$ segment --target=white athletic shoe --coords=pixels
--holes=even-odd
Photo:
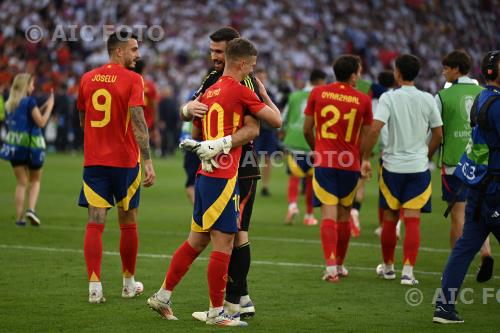
[[[144,288],[142,282],[136,281],[135,284],[135,289],[128,286],[123,286],[122,293],[122,297],[125,298],[133,298],[140,295],[143,292]]]
[[[151,309],[157,312],[163,319],[172,320],[178,320],[178,318],[173,315],[173,312],[171,306],[171,301],[165,302],[159,299],[157,295],[157,293],[154,293],[149,299],[148,297],[147,303]]]
[[[240,320],[240,305],[238,304],[233,304],[226,301],[224,303],[224,312],[231,317],[236,320]],[[198,312],[193,312],[192,315],[193,318],[200,321],[206,322],[208,315],[208,311],[202,311]]]
[[[403,285],[415,286],[419,284],[419,281],[415,279],[415,278],[412,274],[411,276],[407,275],[402,275],[400,283]]]
[[[348,277],[349,273],[347,269],[344,265],[337,265],[337,273],[340,278],[347,277]]]
[[[240,316],[245,319],[253,317],[255,314],[255,307],[252,301],[251,300],[247,300],[249,301],[243,304],[240,303]]]
[[[376,272],[379,277],[383,277],[386,280],[393,280],[397,277],[394,271],[395,270],[385,271],[385,265],[383,264],[379,264],[376,268]]]
[[[209,325],[223,326],[234,327],[244,327],[248,326],[248,323],[232,317],[232,316],[222,311],[216,316],[212,317],[208,316],[206,320],[206,324]]]
[[[106,300],[103,295],[103,292],[98,290],[90,290],[89,293],[89,303],[96,304],[100,303],[104,303]]]

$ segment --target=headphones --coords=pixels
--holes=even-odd
[[[496,64],[496,60],[500,54],[500,50],[494,50],[496,51],[491,51],[487,53],[488,61],[485,76],[486,79],[492,81],[496,79],[498,74],[498,67]]]

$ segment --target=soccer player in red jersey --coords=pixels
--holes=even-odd
[[[81,125],[84,130],[84,160],[83,187],[80,194],[79,205],[88,208],[88,220],[84,243],[84,252],[89,282],[89,303],[100,303],[105,302],[101,282],[102,234],[104,228],[107,212],[116,202],[121,233],[120,242],[120,252],[122,263],[123,282],[122,297],[131,298],[141,293],[143,289],[143,284],[134,280],[138,243],[136,223],[140,192],[141,172],[140,160],[142,156],[145,176],[143,183],[145,187],[152,186],[155,180],[155,174],[149,150],[149,137],[143,111],[144,103],[144,88],[141,76],[131,70],[139,57],[138,42],[135,36],[125,31],[113,33],[108,39],[107,47],[110,58],[110,63],[86,73],[81,77],[77,103]]]
[[[360,142],[369,129],[373,118],[370,97],[354,89],[355,85],[361,74],[361,63],[359,57],[352,55],[343,55],[336,59],[333,66],[337,82],[317,87],[313,89],[309,97],[305,111],[304,133],[307,141],[314,153],[314,167],[313,185],[315,206],[321,206],[322,218],[320,229],[321,240],[326,264],[326,270],[322,280],[332,282],[337,282],[339,278],[349,275],[343,264],[346,254],[351,233],[349,222],[351,206],[353,202],[360,173]]]
[[[212,242],[212,250],[208,266],[208,280],[210,305],[206,321],[208,325],[229,326],[246,326],[246,323],[224,312],[223,303],[229,263],[232,251],[235,234],[238,230],[237,221],[239,212],[239,188],[237,182],[239,161],[242,150],[241,146],[230,146],[223,153],[216,156],[215,160],[219,167],[211,172],[200,170],[195,183],[195,201],[190,233],[187,240],[175,251],[163,284],[159,291],[148,299],[148,305],[166,319],[175,320],[171,307],[171,294],[198,255]],[[243,119],[246,111],[276,127],[281,126],[281,119],[279,111],[276,107],[272,108],[261,102],[254,92],[239,82],[253,70],[256,62],[257,51],[252,43],[245,39],[237,38],[227,43],[226,54],[226,64],[223,74],[217,82],[206,90],[199,100],[209,108],[207,114],[200,120],[194,121],[194,126],[202,132],[205,144],[230,137],[234,132],[243,126]]]

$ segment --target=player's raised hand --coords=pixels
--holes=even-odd
[[[192,152],[199,148],[200,144],[199,142],[191,139],[185,139],[179,144],[179,148]]]
[[[223,153],[228,154],[232,146],[232,140],[231,136],[227,136],[222,138],[213,140],[209,140],[203,141],[199,143],[199,147],[194,150],[193,151],[197,154],[200,159],[211,159],[221,152],[225,152]]]
[[[362,161],[361,170],[361,174],[363,179],[369,179],[372,177],[371,162],[368,160],[364,160]]]
[[[202,118],[208,111],[208,106],[200,102],[199,101],[200,97],[199,95],[196,99],[187,103],[187,110],[190,115],[194,117]]]
[[[261,96],[263,97],[268,95],[265,87],[261,80],[259,78],[255,77],[255,79],[258,85],[258,89]]]
[[[144,179],[143,183],[144,187],[151,187],[154,183],[156,177],[152,162],[152,160],[145,160],[144,163]]]

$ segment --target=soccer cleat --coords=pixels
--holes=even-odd
[[[194,312],[192,313],[192,317],[197,320],[204,322],[206,322],[208,315],[208,311],[201,311],[199,312]]]
[[[240,304],[235,304],[224,301],[224,312],[231,317],[236,320],[240,320]],[[205,322],[207,319],[208,315],[208,311],[202,311],[200,312],[194,312],[192,313],[192,317],[197,320]]]
[[[143,292],[144,288],[142,282],[136,281],[135,284],[135,288],[132,288],[128,286],[123,286],[122,293],[122,298],[132,298],[136,296],[138,296]]]
[[[27,226],[26,225],[26,221],[22,220],[19,220],[15,222],[16,226],[23,227]]]
[[[324,276],[323,275],[322,280],[327,282],[336,283],[340,281],[339,276],[338,274],[329,273],[328,271],[325,271]]]
[[[152,295],[152,296],[148,298],[147,303],[151,309],[157,312],[163,319],[172,320],[178,320],[178,318],[173,315],[173,312],[171,306],[171,302],[170,300],[166,302],[163,301],[158,298],[157,293],[156,293]]]
[[[379,277],[383,277],[386,280],[394,280],[396,277],[394,270],[385,271],[385,267],[384,264],[379,264],[376,268],[376,272]]]
[[[346,269],[344,265],[337,265],[337,270],[339,278],[348,277],[349,273],[347,269]]]
[[[419,284],[419,281],[415,279],[415,277],[414,276],[402,275],[401,278],[401,282],[400,280],[401,285],[405,285],[414,286]]]
[[[224,310],[217,315],[218,316],[213,317],[207,316],[206,323],[208,325],[212,325],[224,327],[224,326],[231,327],[245,327],[249,325],[245,322],[238,319],[240,318],[235,318],[229,314],[225,313]]]
[[[381,226],[377,227],[374,231],[374,234],[378,236],[379,237],[381,237],[382,231],[382,227]]]
[[[360,228],[361,230],[359,216],[359,211],[355,209],[351,209],[350,215],[351,215],[350,223],[351,231],[351,235],[355,238],[359,237],[360,233]]]
[[[106,300],[103,295],[103,292],[98,290],[93,290],[89,291],[89,303],[96,304],[100,303],[104,303]]]
[[[492,276],[493,272],[494,259],[490,256],[486,256],[481,258],[481,265],[477,274],[476,279],[477,282],[486,282],[490,280]]]
[[[304,217],[303,224],[307,226],[314,226],[318,224],[317,218],[316,220],[314,217]]]
[[[298,215],[299,211],[299,210],[296,205],[291,205],[288,210],[285,220],[285,224],[289,225],[293,224],[293,222],[296,216]]]
[[[240,304],[240,316],[245,319],[247,319],[253,317],[255,314],[255,308],[253,302],[250,300],[244,304]]]
[[[28,209],[25,214],[26,218],[30,221],[31,225],[36,226],[40,226],[41,222],[40,218],[39,218],[35,212],[34,210]]]
[[[447,324],[449,324],[464,323],[464,320],[459,317],[457,312],[454,310],[447,311],[441,306],[437,306],[434,313],[433,320],[434,323]]]

